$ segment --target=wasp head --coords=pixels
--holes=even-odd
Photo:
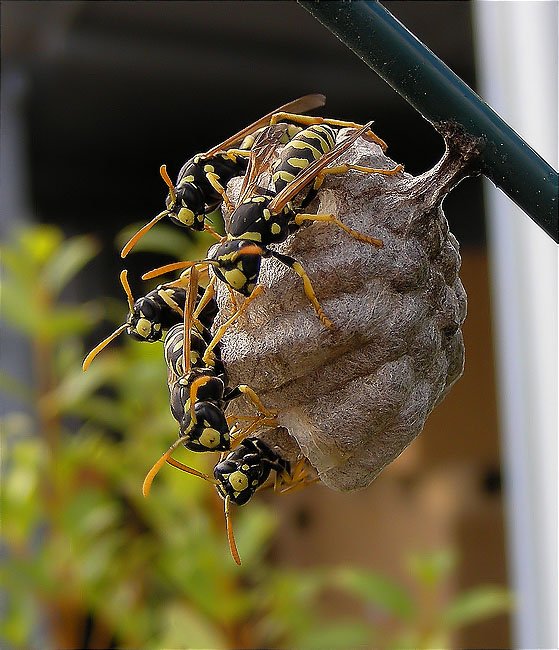
[[[161,308],[156,302],[145,297],[142,297],[135,302],[132,310],[129,314],[127,320],[127,334],[138,341],[153,342],[160,340],[162,335],[163,328],[161,320],[162,318]]]
[[[180,226],[189,228],[200,231],[204,229],[205,215],[205,202],[201,191],[194,183],[187,181],[183,181],[177,185],[174,191],[169,193],[166,200],[166,206],[169,211],[168,215],[172,222]]]
[[[190,409],[185,409],[184,414],[180,422],[180,436],[188,438],[184,444],[187,449],[197,452],[218,451],[225,451],[230,449],[230,432],[224,412],[215,404],[211,402],[196,402],[194,410],[195,418],[191,417]]]
[[[214,470],[214,476],[218,483],[216,487],[220,495],[224,498],[228,497],[237,505],[243,505],[248,502],[258,488],[266,482],[272,469],[279,471],[287,470],[287,465],[278,465],[279,457],[273,452],[258,438],[246,438],[240,445],[217,464]]]

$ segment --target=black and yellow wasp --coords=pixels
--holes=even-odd
[[[251,422],[263,420],[273,421],[276,412],[266,408],[253,390],[244,384],[230,388],[219,349],[220,341],[224,333],[238,318],[250,303],[249,299],[211,336],[198,321],[199,311],[195,306],[196,300],[197,268],[192,268],[190,277],[191,283],[185,306],[183,323],[169,330],[164,343],[165,359],[168,366],[168,379],[171,413],[179,425],[179,438],[145,478],[144,491],[148,490],[155,474],[164,462],[171,459],[172,450],[181,445],[194,452],[225,451],[230,450],[232,435],[230,424],[235,418],[226,418],[225,409],[229,402],[242,395],[246,395],[259,412],[259,416],[246,418]]]
[[[165,331],[182,322],[183,318],[183,311],[186,299],[186,288],[189,276],[189,270],[177,280],[160,285],[146,295],[134,300],[127,277],[127,271],[123,270],[120,275],[120,281],[128,300],[129,312],[125,322],[112,333],[91,350],[84,360],[82,369],[86,371],[95,357],[110,343],[121,334],[125,332],[135,340],[152,343],[161,339]],[[209,288],[205,289],[200,285],[197,290],[199,303],[198,320],[206,328],[211,327],[218,311],[217,304],[213,296],[213,284],[210,283]]]
[[[167,216],[176,224],[197,231],[206,230],[220,238],[206,222],[206,217],[224,201],[229,208],[233,209],[225,190],[227,184],[233,177],[243,175],[246,170],[251,148],[255,138],[260,129],[268,125],[274,116],[283,114],[290,115],[287,111],[304,112],[323,106],[325,102],[324,94],[310,94],[297,99],[275,109],[208,151],[194,156],[185,163],[179,172],[176,186],[169,178],[165,165],[161,166],[160,173],[169,190],[166,200],[166,209],[157,215],[137,232],[124,246],[121,253],[123,259],[129,253],[142,236],[146,233],[159,221]]]
[[[231,522],[229,505],[232,503],[238,506],[246,504],[256,492],[267,487],[273,487],[276,492],[283,493],[311,485],[319,480],[306,459],[302,457],[292,466],[291,462],[283,458],[258,436],[246,437],[228,454],[220,459],[214,469],[214,477],[217,483],[216,490],[224,502],[227,535],[231,554],[237,563],[242,564],[236,545]],[[275,479],[269,482],[271,471],[275,472]]]
[[[184,307],[183,322],[170,329],[164,341],[165,357],[168,368],[168,381],[171,413],[179,425],[179,437],[153,466],[146,476],[142,489],[144,496],[148,495],[154,478],[165,462],[183,471],[197,476],[218,486],[219,482],[205,474],[174,459],[171,454],[181,445],[194,452],[228,451],[260,426],[275,426],[276,411],[267,409],[252,389],[244,384],[233,387],[228,386],[227,374],[223,365],[219,348],[222,336],[249,304],[249,299],[211,336],[203,324],[199,322],[200,302],[196,305],[197,268],[192,268],[190,277],[191,282]],[[225,409],[230,401],[242,395],[248,396],[260,415],[251,417],[225,416]],[[225,509],[227,532],[233,557],[240,563],[230,523],[227,499]]]
[[[215,275],[237,292],[248,297],[256,287],[262,258],[272,257],[293,269],[303,279],[304,291],[324,325],[333,326],[318,302],[309,277],[299,261],[268,248],[272,244],[281,243],[304,223],[315,221],[333,223],[358,240],[382,248],[382,241],[351,229],[332,214],[306,214],[302,209],[317,191],[328,174],[344,173],[350,170],[394,176],[404,168],[399,164],[393,169],[380,169],[348,164],[328,166],[350,147],[359,137],[364,136],[379,142],[378,137],[370,131],[371,122],[363,126],[337,120],[279,113],[270,120],[275,123],[263,131],[252,146],[249,163],[238,200],[227,227],[227,238],[214,248],[206,260],[171,264],[143,275],[144,280],[166,272],[198,264],[207,264],[213,267]],[[273,159],[282,137],[285,125],[276,123],[283,119],[310,125],[291,139],[275,163]],[[341,143],[335,144],[335,130],[330,123],[337,128],[349,125],[354,131]],[[259,186],[262,175],[271,169],[274,191],[264,190]],[[308,190],[307,195],[299,206],[293,206],[292,201],[302,190]]]

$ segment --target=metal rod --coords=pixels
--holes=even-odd
[[[428,120],[433,123],[451,121],[459,123],[471,136],[484,138],[486,144],[481,154],[482,171],[489,178],[548,234],[559,242],[558,209],[559,175],[466,84],[376,0],[298,0],[298,2],[352,50]]]

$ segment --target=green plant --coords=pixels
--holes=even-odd
[[[427,648],[434,639],[444,642],[452,628],[508,607],[508,596],[501,590],[475,592],[447,605],[440,625],[428,620],[403,589],[373,574],[354,569],[287,570],[270,564],[267,553],[277,522],[261,500],[235,513],[236,534],[244,561],[240,569],[230,559],[224,533],[222,504],[208,484],[168,468],[158,475],[151,498],[143,499],[140,488],[145,473],[176,433],[169,411],[165,372],[160,346],[125,341],[102,352],[85,375],[80,368],[84,352],[82,339],[107,313],[114,322],[122,322],[124,304],[110,300],[68,304],[61,298],[67,285],[98,252],[92,237],[64,238],[56,228],[43,226],[26,230],[1,251],[4,270],[2,289],[3,326],[25,334],[33,354],[33,381],[28,386],[2,374],[1,385],[22,406],[2,421],[3,449],[2,520],[3,549],[2,584],[9,597],[0,631],[4,643],[12,647],[76,647],[193,648],[260,647],[339,648],[375,645],[402,646],[412,639]],[[354,594],[365,605],[387,610],[397,627],[382,637],[363,617],[326,623],[321,613],[320,596],[328,587]],[[149,245],[197,256],[192,243],[162,226]],[[415,564],[418,581],[433,590],[451,572],[425,560]],[[190,454],[187,462],[207,472],[212,464],[205,454]]]

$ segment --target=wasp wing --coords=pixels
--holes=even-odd
[[[256,188],[260,176],[270,168],[272,161],[283,136],[287,128],[285,124],[278,124],[266,128],[257,138],[252,146],[247,169],[240,191],[238,200],[236,204],[239,205],[248,199],[253,193]]]
[[[326,99],[324,95],[318,93],[306,95],[281,106],[275,109],[208,151],[201,156],[206,159],[218,152],[230,148],[239,143],[248,135],[255,132],[260,128],[268,125],[270,120],[274,114],[279,112],[302,113],[324,106]]]
[[[371,127],[372,121],[355,131],[348,138],[338,145],[333,148],[329,153],[323,155],[312,163],[276,195],[268,205],[268,209],[274,214],[278,214],[293,197],[310,183],[316,177],[319,172],[348,149],[353,143]]]

